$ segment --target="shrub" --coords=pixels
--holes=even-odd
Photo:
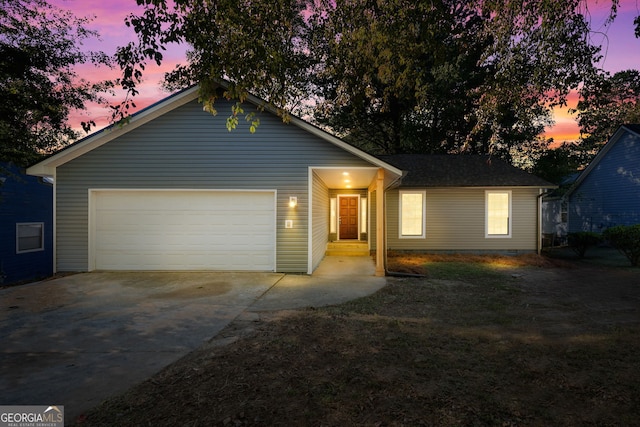
[[[606,240],[628,258],[632,266],[638,266],[640,263],[640,224],[627,226],[617,226],[606,229],[603,235]]]
[[[577,232],[573,233],[568,233],[568,243],[571,248],[577,253],[580,258],[584,258],[587,249],[598,244],[602,241],[602,237],[599,233],[591,232]]]

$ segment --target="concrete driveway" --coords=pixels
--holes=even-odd
[[[53,280],[0,290],[0,341],[0,405],[65,405],[65,420],[70,423],[80,414],[112,395],[123,392],[210,340],[236,318],[249,311],[288,309],[333,304],[373,293],[386,283],[384,278],[373,277],[373,262],[368,258],[328,257],[313,276],[266,273],[233,273],[217,272],[161,273],[99,272],[78,274]]]

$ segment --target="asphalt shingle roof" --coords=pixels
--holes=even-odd
[[[507,186],[543,187],[552,188],[556,186],[536,176],[515,167],[497,158],[484,155],[434,155],[414,154],[380,155],[380,159],[407,172],[402,181],[401,187],[450,187]]]

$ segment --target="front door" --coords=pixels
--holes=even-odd
[[[341,196],[339,199],[339,239],[358,239],[358,214],[359,198],[356,196]]]

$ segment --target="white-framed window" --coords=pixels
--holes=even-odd
[[[512,192],[508,190],[485,191],[486,219],[486,238],[511,238],[512,196]]]
[[[425,238],[426,196],[426,191],[400,191],[399,196],[399,216],[400,220],[399,229],[399,238]]]
[[[16,223],[16,251],[18,254],[23,253],[39,251],[44,251],[44,223],[40,222],[36,223]]]
[[[331,198],[330,201],[330,233],[334,233],[333,234],[337,233],[337,199],[335,198]]]

